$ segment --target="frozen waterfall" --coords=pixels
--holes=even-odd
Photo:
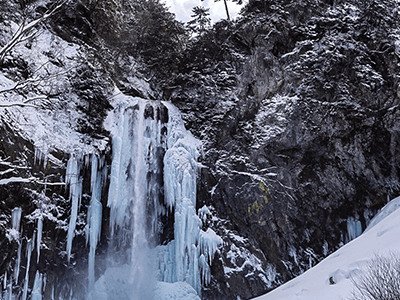
[[[211,258],[222,241],[210,228],[206,233],[201,230],[202,223],[196,213],[196,186],[198,149],[201,144],[185,129],[178,110],[169,103],[121,97],[128,101],[120,101],[113,113],[109,115],[106,124],[112,135],[113,153],[107,206],[110,208],[110,226],[112,255],[109,255],[110,266],[95,284],[93,294],[99,299],[163,299],[163,294],[171,296],[170,292],[184,286],[185,293],[189,293],[191,299],[199,299],[202,283],[208,282],[211,260],[203,257]],[[158,245],[162,225],[160,219],[164,215],[174,220],[174,239],[162,246]]]
[[[111,132],[112,152],[111,162],[101,153],[84,153],[77,150],[71,154],[66,166],[65,181],[69,216],[63,226],[66,233],[65,243],[62,247],[66,265],[73,269],[77,261],[87,261],[87,281],[75,284],[83,287],[83,294],[73,289],[74,283],[68,285],[62,296],[56,283],[50,286],[46,272],[38,268],[43,256],[40,250],[45,248],[45,211],[33,219],[37,225],[32,236],[22,240],[20,223],[24,215],[20,207],[13,209],[8,238],[19,243],[12,271],[2,275],[3,290],[0,294],[0,299],[17,299],[18,292],[24,299],[60,299],[69,294],[68,299],[109,300],[159,300],[174,299],[199,300],[202,286],[210,283],[210,266],[218,247],[222,244],[222,239],[211,229],[204,230],[196,208],[196,183],[200,142],[193,137],[185,128],[179,112],[171,103],[157,101],[150,101],[121,95],[116,97],[113,110],[109,113],[104,126]],[[77,249],[75,245],[81,245],[83,233],[86,238],[87,250]],[[88,257],[77,257],[86,250]],[[81,276],[86,276],[80,268]]]

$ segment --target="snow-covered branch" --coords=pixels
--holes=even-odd
[[[29,98],[21,102],[8,102],[4,103],[0,102],[0,107],[12,107],[16,106],[25,107],[29,107],[38,108],[38,106],[30,103],[31,102],[36,101],[40,100],[38,101],[48,100],[48,97],[46,96],[39,96],[37,97]]]
[[[0,159],[0,165],[2,165],[15,169],[30,169],[30,167],[25,166],[21,166],[15,165],[10,162],[4,161]]]
[[[49,185],[56,186],[65,185],[65,183],[63,182],[44,182],[35,177],[24,178],[22,177],[9,177],[11,178],[1,179],[0,180],[0,185],[6,185],[12,183],[34,183],[42,185]]]
[[[38,25],[56,13],[67,1],[62,1],[61,3],[38,19],[34,20],[27,24],[25,24],[26,20],[25,18],[24,20],[9,42],[0,50],[0,63],[2,63],[4,59],[8,52],[12,49],[32,30]]]

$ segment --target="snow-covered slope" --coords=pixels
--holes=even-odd
[[[361,271],[365,270],[367,263],[376,255],[384,255],[400,250],[400,244],[400,209],[396,209],[400,206],[400,196],[388,203],[376,217],[372,220],[371,224],[364,233],[329,256],[317,265],[306,272],[267,294],[254,299],[261,300],[295,300],[299,299],[316,300],[333,300],[346,299],[351,293],[353,285],[351,278],[357,275]]]

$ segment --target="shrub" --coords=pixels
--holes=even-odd
[[[387,256],[377,255],[368,263],[366,272],[361,272],[354,277],[352,279],[354,285],[354,289],[349,300],[400,300],[400,255],[392,253]]]

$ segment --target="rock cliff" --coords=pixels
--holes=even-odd
[[[201,212],[204,229],[211,228],[223,239],[211,266],[211,283],[203,288],[202,297],[208,299],[247,299],[262,294],[306,270],[327,255],[358,235],[381,206],[399,193],[399,106],[400,42],[397,1],[327,1],[317,0],[285,1],[250,0],[236,22],[221,21],[208,31],[193,37],[158,1],[81,0],[67,1],[54,11],[58,3],[49,1],[13,1],[1,5],[0,45],[5,49],[20,26],[52,13],[28,32],[1,58],[0,123],[0,275],[3,279],[3,293],[9,289],[6,276],[16,278],[11,290],[22,298],[27,277],[32,291],[37,271],[46,275],[47,287],[57,283],[55,291],[48,288],[43,291],[43,298],[77,296],[85,293],[88,248],[85,239],[86,216],[90,200],[90,180],[84,180],[81,208],[76,227],[71,261],[67,263],[66,242],[71,205],[69,201],[70,191],[64,183],[68,158],[73,154],[84,160],[92,155],[105,155],[105,165],[110,166],[112,153],[109,133],[103,123],[116,93],[149,99],[170,101],[180,109],[187,129],[202,142],[197,192],[197,207]],[[164,218],[160,243],[172,240],[173,232],[170,219]],[[102,233],[97,250],[99,256],[105,255],[109,246],[106,229]],[[103,229],[109,227],[109,210],[105,207],[107,183],[103,190]],[[80,171],[81,178],[90,178],[90,167],[85,167]],[[105,266],[100,262],[96,267],[96,278],[104,272]],[[27,271],[16,271],[25,266],[29,256],[33,264]],[[37,243],[43,245],[29,252]],[[22,211],[22,218],[18,218],[19,207]]]

